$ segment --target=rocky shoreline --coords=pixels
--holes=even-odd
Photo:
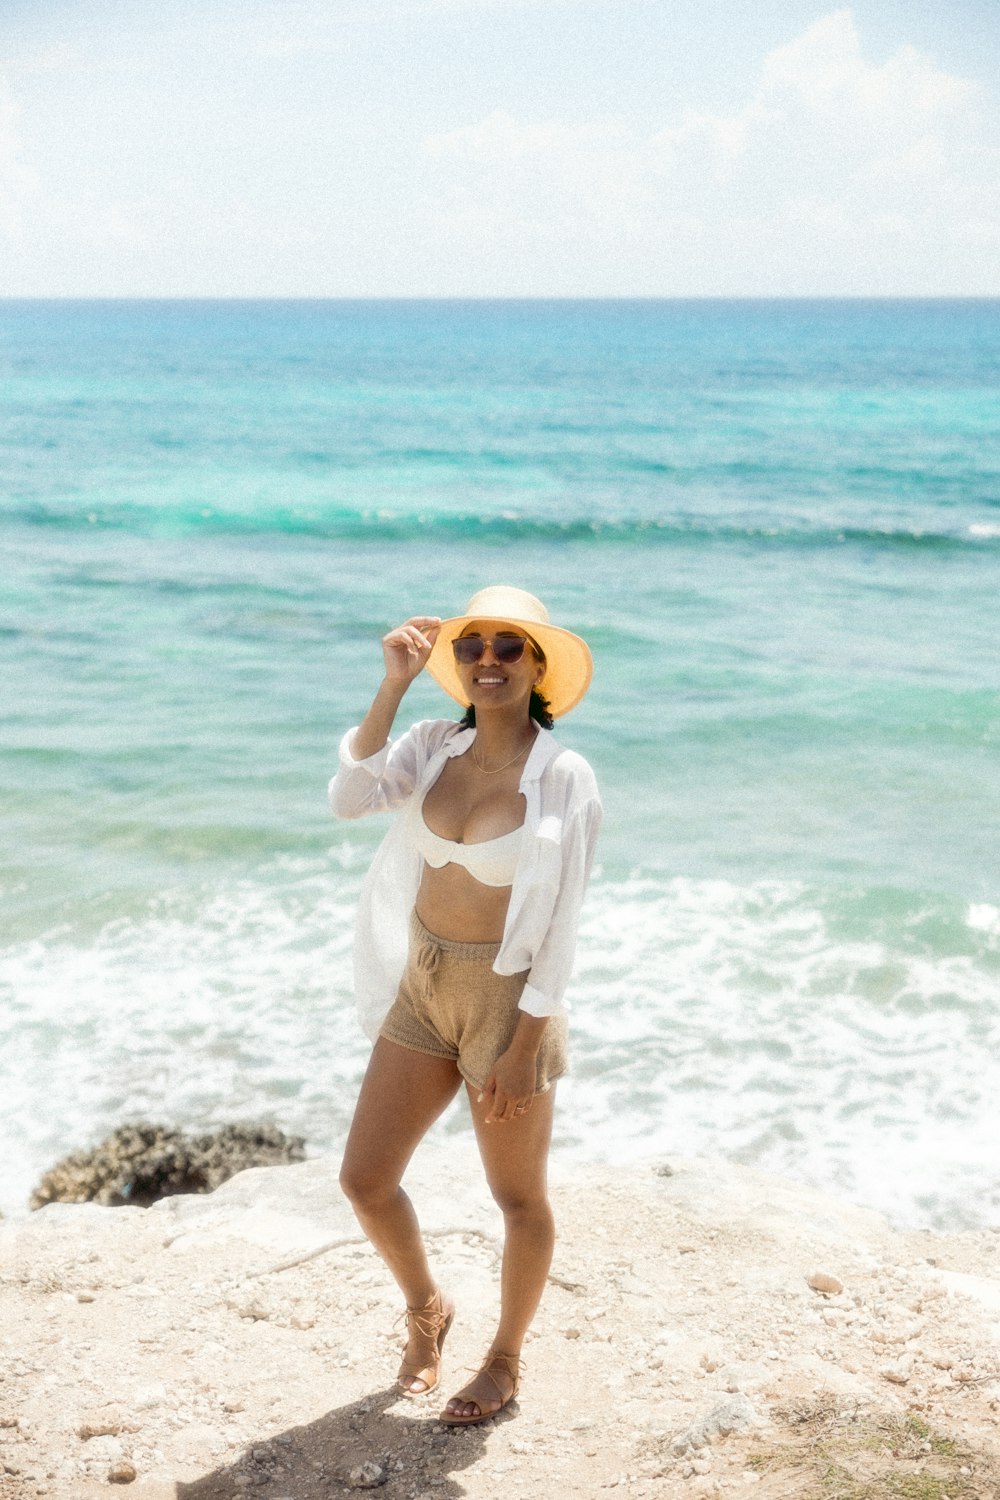
[[[289,1137],[270,1122],[233,1123],[210,1132],[192,1135],[177,1128],[149,1122],[123,1124],[93,1148],[68,1155],[45,1172],[29,1198],[32,1211],[54,1202],[94,1202],[107,1206],[149,1206],[166,1196],[213,1191],[242,1170],[303,1161],[306,1143],[302,1137]]]
[[[0,1496],[87,1500],[122,1488],[144,1500],[317,1500],[373,1487],[392,1500],[551,1499],[553,1493],[824,1499],[996,1500],[1000,1493],[1000,1232],[947,1235],[894,1232],[881,1217],[780,1179],[717,1161],[687,1160],[553,1172],[559,1239],[551,1284],[526,1349],[521,1397],[495,1422],[468,1430],[442,1428],[435,1415],[488,1343],[496,1303],[499,1219],[472,1162],[427,1144],[408,1177],[444,1283],[459,1304],[440,1392],[415,1401],[396,1394],[399,1294],[358,1231],[327,1160],[245,1171],[208,1195],[167,1198],[149,1208],[54,1204],[0,1228]]]

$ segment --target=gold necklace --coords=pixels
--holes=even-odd
[[[512,759],[500,766],[491,770],[484,768],[480,762],[476,753],[476,742],[474,741],[471,748],[474,762],[482,774],[491,775],[496,774],[510,767],[526,753],[530,748],[530,744],[523,747]]]

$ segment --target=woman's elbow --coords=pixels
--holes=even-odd
[[[331,782],[328,791],[328,799],[331,812],[337,818],[343,820],[355,820],[361,818],[367,810],[365,806],[359,802],[356,797],[348,797],[342,787],[338,787],[336,782]]]

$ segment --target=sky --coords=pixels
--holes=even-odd
[[[806,0],[208,0],[4,0],[0,12],[0,297],[945,296],[1000,295],[1000,6],[996,0],[857,0],[851,7]]]

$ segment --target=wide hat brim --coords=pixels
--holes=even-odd
[[[464,707],[468,707],[468,698],[459,676],[451,644],[473,620],[514,626],[525,631],[540,647],[545,657],[546,671],[537,688],[548,701],[553,718],[561,717],[578,704],[588,690],[593,674],[593,659],[587,643],[573,632],[549,623],[546,609],[535,597],[520,589],[504,586],[492,586],[479,591],[469,602],[464,615],[443,620],[425,668],[447,694]]]

